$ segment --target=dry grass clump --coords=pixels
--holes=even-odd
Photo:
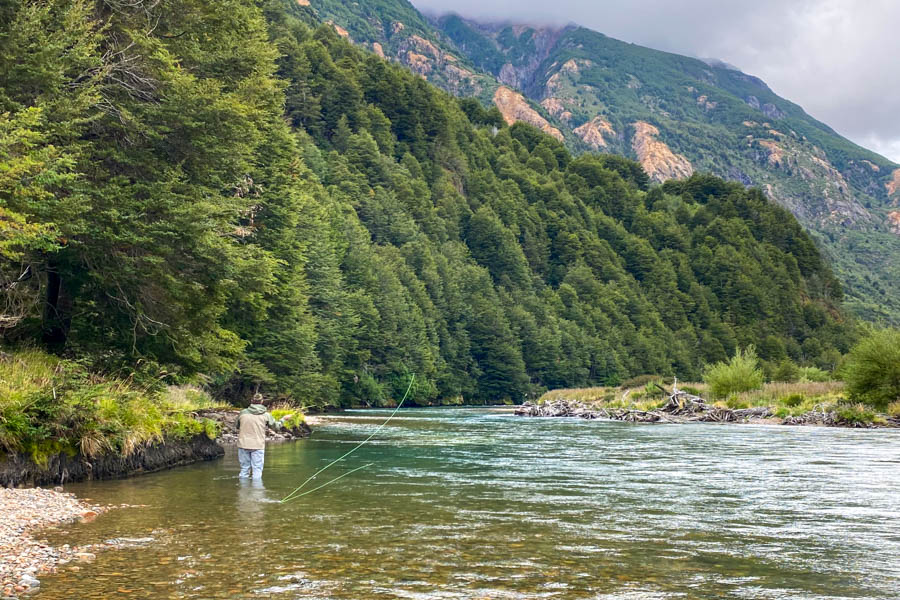
[[[888,405],[887,412],[888,416],[896,419],[900,419],[900,400],[892,403]]]

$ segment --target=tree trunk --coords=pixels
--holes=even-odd
[[[66,293],[61,276],[55,266],[51,265],[47,273],[47,284],[43,320],[43,342],[49,351],[60,353],[64,349],[67,339],[71,322],[71,300]]]

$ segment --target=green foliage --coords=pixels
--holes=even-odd
[[[621,382],[620,388],[625,389],[642,387],[652,383],[662,383],[664,379],[663,376],[647,374],[631,377]]]
[[[900,400],[900,330],[894,329],[871,330],[871,331],[852,348],[843,367],[843,377],[847,385],[847,389],[852,400],[879,408],[885,408],[889,404]]]
[[[42,466],[51,455],[62,452],[93,457],[108,453],[127,456],[143,445],[169,439],[185,440],[204,433],[213,440],[218,434],[216,423],[208,419],[196,420],[191,413],[198,409],[218,407],[207,394],[195,388],[167,388],[140,386],[129,380],[99,377],[77,362],[61,360],[36,350],[24,350],[0,358],[0,451],[28,454]]]
[[[792,361],[788,359],[784,359],[778,364],[772,373],[770,379],[777,382],[785,382],[789,383],[796,382],[800,377],[801,369]]]
[[[883,419],[876,413],[875,413],[871,406],[861,403],[852,404],[842,403],[834,407],[834,412],[838,419],[842,422],[853,425],[867,425]]]
[[[757,355],[752,345],[744,349],[737,349],[728,363],[720,362],[707,366],[703,372],[703,381],[708,384],[713,396],[723,398],[735,393],[744,392],[759,389],[763,386],[764,380],[762,372],[758,367]]]
[[[781,403],[788,407],[795,407],[799,406],[804,403],[805,399],[804,394],[795,393],[787,396],[780,400]]]
[[[281,420],[285,428],[291,430],[300,427],[305,421],[305,415],[299,410],[292,408],[277,408],[270,411],[271,414],[275,420]]]
[[[789,215],[756,192],[706,175],[651,188],[641,166],[620,157],[573,156],[556,140],[522,123],[507,128],[496,112],[450,97],[404,69],[354,47],[326,25],[311,30],[309,8],[278,2],[187,0],[111,11],[99,0],[53,0],[48,11],[18,0],[4,4],[12,34],[0,38],[0,165],[18,167],[0,176],[0,245],[4,281],[20,276],[22,263],[31,266],[14,326],[1,325],[8,341],[31,341],[80,358],[90,369],[144,372],[168,384],[207,383],[218,398],[243,401],[255,392],[313,407],[396,404],[415,372],[410,404],[517,401],[552,387],[612,385],[644,372],[697,377],[703,364],[724,360],[740,346],[757,343],[769,361],[785,358],[823,366],[844,351],[853,332],[840,313],[840,287],[810,238]],[[393,43],[429,26],[408,6],[392,6],[407,28]],[[126,432],[138,416],[108,400],[109,420]],[[329,1],[316,4],[323,14],[369,10]],[[351,36],[383,30],[366,17],[355,21]],[[87,386],[70,396],[88,402],[107,393]],[[180,400],[149,415],[187,414]],[[519,36],[514,47],[524,57],[535,40]],[[136,429],[158,436],[149,423]]]
[[[797,380],[803,382],[824,382],[832,380],[832,374],[822,369],[815,367],[800,367],[798,370],[798,375]]]

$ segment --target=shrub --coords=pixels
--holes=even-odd
[[[272,416],[277,420],[284,418],[283,424],[286,429],[295,429],[305,422],[305,417],[303,413],[297,409],[287,408],[280,408],[276,409],[272,409],[271,412]]]
[[[750,407],[750,403],[748,399],[739,396],[735,394],[731,394],[726,398],[725,403],[726,407],[733,410],[745,409]]]
[[[797,381],[804,382],[826,382],[831,380],[832,378],[831,374],[827,371],[816,367],[801,367],[798,371],[798,376]]]
[[[843,374],[849,395],[852,400],[880,408],[886,407],[893,402],[900,400],[900,330],[894,329],[874,330],[852,348],[843,367]]]
[[[758,360],[753,346],[749,346],[744,350],[738,349],[735,354],[728,363],[721,362],[709,365],[703,370],[703,379],[709,386],[711,394],[715,397],[726,397],[731,394],[759,389],[763,386],[764,379],[762,371],[758,368]]]
[[[655,381],[647,383],[644,387],[643,393],[643,397],[647,399],[657,399],[665,397],[668,393],[660,386],[662,385],[658,382]]]
[[[795,363],[789,360],[783,360],[774,371],[771,377],[772,381],[781,382],[786,382],[790,383],[798,380],[800,376],[800,370]]]
[[[840,421],[851,424],[867,425],[876,422],[877,416],[875,412],[862,403],[855,404],[841,404],[835,407],[834,411]]]
[[[660,375],[644,374],[627,379],[621,383],[620,388],[625,389],[643,387],[653,382],[660,383],[665,379]]]
[[[781,403],[785,406],[790,407],[795,407],[801,405],[805,400],[804,395],[799,393],[795,393],[787,396],[781,399]]]
[[[891,417],[896,418],[900,418],[900,399],[890,404],[887,408],[887,414]]]

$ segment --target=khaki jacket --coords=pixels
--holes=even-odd
[[[249,408],[242,410],[237,417],[236,425],[238,429],[238,447],[247,450],[257,450],[265,448],[265,435],[267,426],[277,430],[281,428],[279,423],[275,421],[263,405],[251,404]]]

